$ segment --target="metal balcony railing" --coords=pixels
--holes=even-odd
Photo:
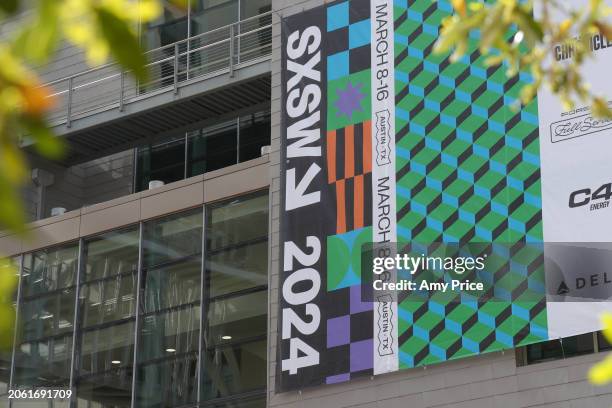
[[[123,110],[125,105],[155,95],[173,90],[176,94],[180,86],[187,82],[227,74],[233,78],[235,69],[270,58],[272,37],[272,13],[268,12],[179,41],[147,52],[149,75],[147,83],[135,82],[128,72],[121,71],[117,64],[107,64],[47,83],[54,91],[53,95],[57,100],[56,109],[50,113],[49,119],[53,126],[64,124],[69,128],[73,120],[111,109]]]

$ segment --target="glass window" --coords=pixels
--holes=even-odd
[[[268,232],[268,199],[267,194],[261,194],[256,196],[237,198],[223,204],[212,207],[209,211],[209,219],[207,233],[207,249],[214,251],[267,238]]]
[[[197,353],[192,353],[184,356],[146,363],[139,366],[137,378],[142,380],[137,383],[136,398],[136,407],[152,407],[159,408],[189,406],[197,400],[198,362]]]
[[[15,364],[14,385],[18,386],[65,387],[69,386],[72,345],[73,335],[68,335],[44,339],[39,341],[27,342],[23,342],[16,347],[15,356],[16,359]]]
[[[240,6],[241,10],[240,11],[241,20],[256,16],[267,12],[271,10],[271,0],[242,0]]]
[[[204,373],[203,378],[203,399],[207,400],[234,394],[238,394],[259,389],[264,389],[266,385],[266,339],[258,341],[239,344],[230,344],[206,349],[203,358]]]
[[[144,230],[144,267],[151,267],[175,261],[178,261],[201,253],[202,247],[202,214],[201,209],[187,214],[179,214],[145,223]]]
[[[77,388],[77,407],[113,408],[130,406],[134,354],[135,320],[138,260],[139,254],[139,228],[134,227],[124,230],[111,232],[84,242],[84,270],[80,294],[80,331],[78,337],[78,369],[75,381]]]
[[[208,330],[205,334],[205,341],[209,347],[213,347],[225,344],[229,342],[233,343],[247,340],[251,338],[265,336],[266,330],[267,302],[267,291],[263,290],[248,294],[211,301],[208,311],[207,318],[207,326]]]
[[[15,370],[14,383],[18,386],[65,386],[69,383],[72,349],[77,269],[78,261],[78,244],[48,249],[25,255],[22,273],[22,298],[19,305],[18,341],[15,347]]]
[[[244,197],[214,205],[207,209],[206,276],[206,287],[207,293],[205,330],[203,334],[202,375],[202,400],[211,400],[266,389],[266,344],[267,310],[268,200],[265,192]],[[246,400],[235,402],[236,406],[261,406],[261,401]]]
[[[197,255],[191,260],[161,268],[145,271],[144,286],[144,297],[143,301],[145,313],[155,312],[174,307],[199,301],[201,290],[201,264],[200,255]]]
[[[82,326],[85,328],[109,322],[133,317],[135,312],[135,294],[137,282],[137,278],[135,274],[131,274],[126,276],[117,276],[101,281],[97,281],[87,284],[82,287],[80,295],[83,302],[83,311],[81,316]]]
[[[601,331],[597,331],[598,350],[601,351],[607,351],[611,349],[612,349],[612,346],[607,340]]]
[[[188,177],[194,176],[229,166],[238,163],[237,149],[238,143],[237,120],[233,120],[214,127],[192,132],[188,138]]]
[[[135,227],[128,230],[122,231],[111,232],[87,242],[85,246],[85,270],[84,281],[91,281],[97,279],[101,279],[118,275],[131,274],[137,271],[138,263],[138,258],[139,236],[138,228]]]
[[[271,126],[269,113],[260,114],[262,113],[242,117],[240,120],[240,139],[239,146],[240,152],[239,157],[239,161],[242,162],[254,159],[261,156],[261,149],[263,146],[270,145]]]
[[[144,223],[144,266],[142,279],[143,283],[141,309],[141,327],[139,331],[136,403],[137,407],[167,407],[183,405],[195,402],[197,398],[197,384],[198,380],[197,361],[199,345],[200,322],[202,226],[202,211],[198,210]]]
[[[134,321],[97,329],[83,331],[80,353],[81,353],[79,375],[83,376],[110,371],[116,373],[120,370],[133,367]]]
[[[20,315],[22,334],[22,339],[29,341],[64,334],[73,331],[74,312],[75,302],[75,288],[73,287],[29,300],[24,300],[20,306]]]
[[[230,24],[238,21],[239,7],[238,0],[191,0],[191,36],[204,33]]]
[[[592,353],[594,352],[593,332],[580,335],[564,338],[562,340],[554,340],[533,344],[527,346],[527,364],[546,361]]]
[[[184,179],[185,175],[185,142],[184,137],[159,144],[138,148],[137,167],[137,191],[147,190],[150,181],[161,181],[167,184],[176,181]]]
[[[187,10],[171,2],[163,0],[163,13],[156,21],[148,23],[145,31],[143,37],[146,49],[153,49],[179,41],[187,38],[188,29],[187,20]]]
[[[223,168],[260,157],[262,147],[270,144],[271,129],[270,124],[270,112],[266,110],[247,115],[186,133],[186,137],[180,137],[158,144],[137,148],[136,179],[135,187],[136,191],[148,190],[149,181],[158,180],[166,184]]]
[[[24,269],[22,277],[22,296],[26,298],[71,286],[76,283],[78,252],[78,244],[65,247],[45,250],[25,255],[24,265]]]
[[[87,408],[94,406],[98,408],[107,408],[130,407],[134,351],[134,321],[99,329],[88,330],[83,333],[80,354],[79,376],[76,380],[77,392],[77,406]]]

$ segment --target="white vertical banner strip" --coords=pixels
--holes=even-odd
[[[393,0],[371,0],[371,75],[372,141],[373,243],[390,243],[387,247],[394,255],[397,239],[396,224],[395,127],[394,49]],[[376,290],[373,301],[373,338],[374,342],[373,370],[375,374],[397,371],[399,366],[398,341],[397,293],[393,292],[384,293]],[[388,279],[392,281],[396,280],[395,270]]]
[[[541,171],[543,231],[545,243],[565,243],[575,247],[596,248],[602,244],[612,242],[612,233],[609,227],[612,223],[612,161],[609,156],[612,146],[612,121],[599,119],[592,116],[589,106],[579,102],[573,110],[564,108],[559,98],[545,87],[538,91],[538,105]],[[602,312],[612,310],[612,299],[599,298],[589,302],[583,292],[609,285],[608,278],[612,273],[596,275],[586,267],[581,271],[570,271],[561,251],[553,252],[547,251],[545,245],[545,255],[548,263],[560,265],[560,273],[553,273],[557,268],[546,268],[547,285],[552,288],[548,298],[547,309],[549,338],[559,338],[599,330],[603,327],[599,318]],[[612,82],[609,77],[612,64],[612,40],[598,34],[593,34],[582,39],[593,51],[591,58],[586,59],[581,69],[584,80],[589,83],[594,93],[604,97],[612,104]],[[571,43],[559,43],[550,51],[549,58],[563,65],[572,63],[574,56]],[[576,11],[588,6],[587,0],[574,0],[569,8]],[[561,301],[550,295],[562,293],[559,285],[563,280],[567,293]],[[554,12],[551,19],[560,22],[567,16]],[[541,15],[541,10],[536,6],[535,11],[536,16]],[[609,250],[609,245],[603,245],[603,249]]]

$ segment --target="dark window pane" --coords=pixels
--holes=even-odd
[[[145,223],[144,236],[144,267],[150,267],[189,256],[201,253],[202,239],[202,215],[201,210],[184,214],[179,214]]]
[[[188,138],[188,155],[189,159],[188,166],[188,176],[190,177],[223,168],[237,163],[238,159],[237,154],[237,121],[235,120],[210,128],[196,132]]]
[[[597,334],[598,347],[600,351],[606,351],[612,349],[612,346],[605,337],[601,331],[598,331]]]
[[[83,327],[88,327],[126,318],[134,317],[135,309],[135,293],[137,282],[137,278],[136,273],[124,276],[117,276],[113,278],[93,282],[82,287],[80,296],[83,301],[83,311],[81,317]]]
[[[72,335],[68,335],[35,342],[24,343],[17,346],[15,356],[15,376],[14,383],[18,386],[25,386],[66,387],[69,385],[71,356],[72,348]]]
[[[256,16],[267,12],[271,10],[271,0],[242,0],[241,3],[241,20],[244,20],[250,17]]]
[[[25,255],[24,264],[24,270],[22,276],[22,296],[27,297],[43,294],[47,292],[71,286],[75,284],[76,280],[78,256],[78,245],[70,245],[72,246],[44,250]]]
[[[238,0],[191,0],[192,7],[191,16],[191,36],[201,34],[209,31],[238,21]]]
[[[270,145],[270,137],[271,133],[270,120],[270,115],[268,111],[267,113],[248,116],[241,119],[240,136],[239,148],[240,150],[240,162],[254,159],[261,156],[261,149],[263,146]]]
[[[145,43],[145,47],[149,49],[159,48],[161,46],[173,43],[187,38],[187,14],[185,9],[164,0],[164,9],[162,15],[155,21],[148,24],[146,28],[143,36]]]
[[[537,343],[527,346],[527,361],[529,364],[539,362],[576,356],[595,352],[594,351],[593,333],[589,333],[561,339],[563,340],[553,340],[545,342]]]
[[[103,278],[107,278],[115,275],[132,273],[137,270],[138,262],[139,233],[137,228],[119,232],[112,232],[85,243],[85,274],[83,278],[83,282]]]
[[[206,324],[208,329],[205,333],[205,344],[207,348],[215,347],[220,345],[242,341],[254,337],[265,336],[267,324],[267,290],[263,290],[258,292],[212,301],[209,305]]]
[[[185,175],[185,142],[183,137],[179,139],[157,145],[140,148],[138,151],[137,184],[137,191],[147,190],[149,182],[155,180],[162,181],[166,184],[183,179]]]
[[[207,349],[203,357],[203,370],[202,399],[207,400],[259,389],[266,388],[266,340],[260,341]]]
[[[199,255],[193,260],[161,268],[149,270],[145,272],[144,285],[144,298],[142,304],[144,304],[144,313],[148,313],[158,311],[177,306],[194,302],[200,300],[201,288],[201,261]]]
[[[75,296],[75,287],[67,289],[61,290],[45,296],[26,301],[20,305],[20,318],[22,329],[22,341],[29,341],[62,334],[73,331]]]

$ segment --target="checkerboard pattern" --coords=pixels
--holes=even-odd
[[[333,80],[348,76],[350,74],[370,69],[370,29],[369,8],[369,1],[343,1],[327,8],[327,32],[328,79]]]
[[[329,292],[328,291],[326,303],[328,316],[327,323],[327,346],[326,355],[321,359],[324,363],[327,384],[347,381],[358,376],[373,375],[373,342],[372,338],[373,328],[372,302],[361,302],[361,285],[355,285]]]

